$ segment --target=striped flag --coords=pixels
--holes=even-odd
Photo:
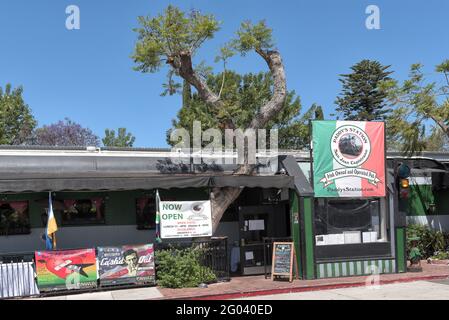
[[[156,214],[155,218],[156,230],[156,242],[159,243],[162,241],[160,237],[160,198],[158,190],[156,190]]]
[[[385,127],[383,122],[337,121],[312,121],[313,177],[315,197],[384,197],[386,193],[385,174]]]
[[[49,200],[48,215],[46,231],[46,249],[48,250],[52,250],[56,249],[56,232],[58,229],[52,206],[52,201],[51,192],[49,192]]]

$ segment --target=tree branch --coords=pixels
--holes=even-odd
[[[262,106],[260,110],[253,120],[250,125],[250,129],[257,129],[265,127],[268,122],[275,117],[276,114],[281,111],[284,106],[287,93],[285,72],[280,53],[276,51],[264,51],[256,48],[256,51],[266,62],[273,78],[274,90],[271,100]],[[215,232],[222,217],[228,207],[236,200],[243,190],[242,188],[215,188],[212,193],[213,231]],[[241,165],[234,173],[236,175],[251,175],[256,167],[257,166],[248,163],[247,149],[245,147],[245,164]]]
[[[287,93],[286,78],[283,64],[280,53],[277,51],[264,51],[260,49],[256,49],[256,51],[266,62],[270,70],[273,80],[274,89],[272,98],[262,107],[251,123],[250,127],[253,129],[257,129],[262,128],[283,108]]]
[[[429,116],[443,131],[449,138],[449,126],[445,124],[442,120],[436,118],[434,115],[430,114],[429,115]]]
[[[179,55],[179,62],[173,59],[169,62],[175,70],[176,69],[180,76],[184,79],[198,91],[200,98],[217,109],[221,108],[224,106],[222,101],[220,101],[219,97],[215,94],[193,69],[191,57],[191,52],[181,52]]]

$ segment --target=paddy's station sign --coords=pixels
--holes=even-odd
[[[386,193],[385,161],[385,126],[383,122],[335,121],[312,121],[313,184],[316,197],[384,197]]]

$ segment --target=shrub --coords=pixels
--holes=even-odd
[[[447,252],[436,252],[434,256],[430,257],[433,259],[440,260],[445,260],[449,259],[449,252],[445,251]]]
[[[162,287],[173,288],[179,288],[196,287],[202,283],[210,283],[216,281],[216,276],[210,268],[205,267],[200,264],[201,252],[201,248],[190,247],[192,248],[180,249],[171,248],[164,250],[156,251],[157,279],[157,284]]]
[[[407,256],[411,246],[411,241],[408,239],[415,237],[419,237],[418,246],[421,253],[425,259],[446,251],[448,246],[448,234],[444,233],[440,231],[434,230],[424,225],[413,224],[407,226]]]

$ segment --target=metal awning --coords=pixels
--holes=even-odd
[[[50,177],[15,179],[0,179],[0,193],[38,192],[51,191],[86,191],[90,190],[101,191],[111,191],[134,190],[141,189],[145,190],[158,188],[162,189],[183,188],[229,187],[293,188],[293,177],[287,176],[214,176],[192,175],[174,175],[147,176],[137,177],[123,176],[97,177]]]
[[[194,164],[191,158],[183,158],[178,161],[165,157],[113,156],[75,156],[54,155],[38,156],[30,156],[13,155],[13,156],[0,156],[0,193],[40,192],[49,191],[97,191],[146,190],[152,189],[228,187],[294,188],[294,177],[277,174],[279,166],[268,161],[260,162],[253,175],[234,175],[233,171],[239,166],[235,164],[221,164],[216,161],[208,161],[208,163]]]
[[[304,174],[301,170],[299,166],[294,157],[290,156],[285,156],[281,158],[281,160],[283,165],[288,175],[294,177],[294,187],[300,196],[312,197],[314,196],[314,192],[312,187]]]

